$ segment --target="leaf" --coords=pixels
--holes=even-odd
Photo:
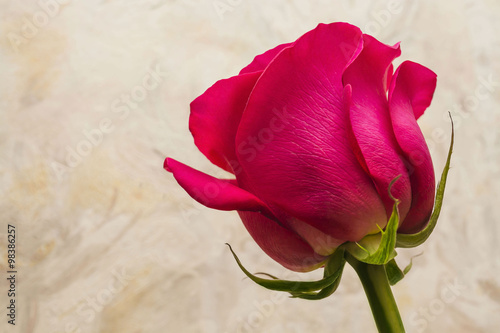
[[[425,242],[429,237],[433,231],[437,223],[440,213],[444,196],[445,188],[453,150],[454,140],[454,129],[453,120],[451,120],[452,127],[451,140],[446,163],[442,173],[440,181],[437,188],[434,209],[427,225],[423,230],[415,234],[397,234],[396,247],[406,248],[410,248],[418,246]]]
[[[227,244],[236,261],[241,270],[253,281],[258,284],[268,289],[278,291],[284,291],[288,292],[293,293],[311,292],[323,289],[333,284],[337,280],[338,276],[336,275],[329,276],[320,280],[316,281],[295,281],[275,279],[266,279],[260,278],[250,273],[241,263],[239,259],[234,252],[229,244],[225,243]]]
[[[398,176],[389,184],[389,194],[394,201],[393,210],[390,218],[386,226],[385,231],[381,229],[380,234],[365,236],[360,242],[354,243],[351,242],[344,245],[346,250],[359,261],[369,264],[378,265],[384,265],[396,256],[395,248],[397,231],[399,224],[399,214],[398,210],[399,200],[393,197],[390,191],[393,185],[400,176]]]

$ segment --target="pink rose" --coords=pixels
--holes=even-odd
[[[392,188],[392,194],[400,200],[399,210],[400,218],[399,233],[416,233],[426,226],[433,207],[435,183],[432,161],[422,133],[416,121],[430,104],[436,85],[436,74],[415,62],[404,61],[393,74],[392,61],[400,55],[400,47],[386,45],[346,23],[321,24],[292,43],[280,45],[258,56],[236,76],[219,81],[191,103],[190,129],[197,147],[212,163],[234,174],[236,179],[218,179],[198,171],[173,159],[167,158],[164,166],[193,198],[208,207],[221,210],[237,210],[246,228],[257,243],[270,257],[291,270],[307,271],[320,267],[341,243],[358,241],[367,235],[376,233],[385,226],[394,205],[388,193],[389,183],[397,176],[402,175]]]

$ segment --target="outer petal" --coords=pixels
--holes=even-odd
[[[400,179],[395,183],[392,189],[392,194],[402,202],[399,207],[401,218],[405,217],[411,205],[411,184],[406,166],[393,132],[386,94],[387,82],[393,59],[400,55],[399,45],[392,47],[381,43],[369,35],[363,35],[364,43],[363,51],[346,70],[343,77],[344,84],[352,84],[352,103],[350,117],[352,128],[356,139],[369,172],[385,205],[388,219],[392,211],[393,202],[388,193],[389,184],[396,176],[401,175]]]
[[[358,28],[344,23],[337,23],[328,25],[320,25],[314,30],[304,35],[291,47],[283,49],[268,66],[258,81],[251,95],[237,134],[237,153],[244,172],[238,178],[244,188],[248,188],[267,204],[280,221],[288,221],[288,225],[305,222],[336,239],[357,241],[368,233],[377,231],[376,224],[386,223],[385,210],[369,176],[363,171],[354,154],[349,140],[350,130],[347,108],[350,94],[343,97],[341,76],[347,64],[361,51],[361,33]]]
[[[388,68],[385,75],[384,86],[384,91],[388,92],[390,85],[393,75],[394,69],[392,63]]]
[[[207,207],[222,210],[262,211],[266,211],[265,204],[252,194],[240,188],[232,180],[223,180],[215,178],[192,168],[173,159],[167,158],[164,163],[164,167],[167,171],[172,172],[179,185],[194,199]]]
[[[345,239],[338,239],[331,236],[306,223],[297,219],[288,219],[288,224],[289,228],[295,231],[304,241],[308,243],[315,252],[320,255],[327,256],[331,255],[335,250],[339,246],[345,242]]]
[[[285,267],[294,271],[304,272],[312,270],[319,267],[327,258],[316,254],[312,248],[298,236],[293,232],[277,224],[274,220],[267,218],[259,213],[249,212],[238,212],[245,226],[253,238],[266,254]]]
[[[246,73],[254,72],[259,71],[263,71],[268,65],[276,56],[280,52],[285,48],[293,44],[294,43],[285,43],[287,44],[282,44],[275,47],[275,48],[271,49],[260,55],[256,56],[252,62],[240,71],[240,75]]]
[[[237,172],[239,167],[235,153],[235,136],[244,109],[251,91],[260,75],[259,71],[229,78],[218,81],[203,94],[194,100],[191,104],[191,113],[189,123],[189,127],[194,139],[196,145],[199,149],[212,163],[230,172]]]
[[[435,184],[434,171],[430,154],[424,138],[416,120],[430,104],[436,85],[436,74],[427,68],[415,63],[406,61],[396,70],[389,92],[390,110],[394,132],[398,143],[411,165],[410,174],[412,189],[412,202],[410,210],[398,231],[405,233],[412,233],[417,232],[424,228],[427,223],[433,207],[435,191]]]

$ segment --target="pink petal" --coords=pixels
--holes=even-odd
[[[241,212],[240,210],[239,214],[245,226],[250,234],[256,242],[266,254],[286,268],[294,271],[303,272],[310,271],[321,266],[326,259],[326,257],[316,254],[312,248],[298,236],[293,232],[279,225],[274,220],[267,218],[259,213],[249,212]]]
[[[289,218],[287,222],[288,222],[289,228],[295,231],[303,240],[309,244],[316,253],[324,256],[328,256],[332,254],[338,246],[345,242],[345,240],[337,239],[325,233],[302,221],[293,218]]]
[[[255,85],[237,133],[237,155],[244,171],[238,178],[244,188],[248,188],[267,204],[278,219],[288,226],[295,219],[305,222],[336,239],[357,241],[368,233],[376,231],[376,224],[386,224],[385,210],[371,180],[359,164],[351,146],[348,113],[349,91],[344,97],[341,76],[345,67],[361,51],[361,33],[359,29],[346,23],[336,23],[328,25],[322,25],[301,37],[293,46],[283,49],[269,65]]]
[[[400,65],[393,78],[389,92],[390,110],[394,132],[398,143],[406,158],[410,163],[410,177],[412,189],[412,201],[410,210],[399,230],[404,233],[412,233],[417,232],[424,228],[427,223],[433,207],[435,191],[435,184],[434,171],[430,154],[422,133],[417,123],[416,118],[420,117],[431,102],[436,85],[437,75],[430,70],[416,63],[406,61]]]
[[[274,48],[269,50],[262,54],[256,56],[252,62],[240,71],[240,75],[246,73],[254,72],[259,71],[263,71],[268,65],[276,56],[281,50],[293,44],[291,43],[287,43],[279,45]]]
[[[390,86],[391,81],[393,76],[393,65],[391,64],[388,68],[385,75],[384,86],[384,91],[386,91],[387,92]]]
[[[238,126],[249,95],[261,73],[256,72],[237,76],[218,81],[203,94],[194,100],[191,104],[191,113],[189,123],[189,127],[194,139],[196,145],[203,154],[214,164],[232,173],[238,172],[239,167],[235,153],[235,137]]]
[[[400,65],[395,74],[395,77],[402,71],[399,75],[401,78],[401,87],[397,87],[397,78],[393,80],[390,88],[389,97],[393,94],[395,89],[409,89],[405,92],[401,91],[398,93],[405,93],[405,96],[410,99],[413,112],[415,119],[418,119],[424,112],[431,103],[436,86],[437,80],[437,75],[429,69],[419,64],[409,61],[405,61]]]
[[[265,204],[252,194],[242,189],[236,185],[234,181],[218,179],[201,172],[190,167],[171,158],[167,158],[164,163],[164,167],[167,171],[172,172],[179,185],[194,199],[207,207],[220,210],[264,211],[266,211]]]
[[[386,207],[387,217],[392,213],[393,202],[388,193],[389,184],[396,176],[401,175],[400,179],[395,183],[391,191],[393,195],[401,201],[399,208],[401,217],[405,217],[411,205],[411,186],[409,176],[397,142],[394,136],[386,95],[387,83],[387,76],[392,75],[391,64],[393,59],[400,55],[399,45],[392,47],[381,43],[369,35],[363,35],[364,44],[363,51],[346,70],[343,76],[344,84],[352,85],[352,105],[350,111],[351,126],[369,172]]]

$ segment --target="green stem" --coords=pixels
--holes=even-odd
[[[387,276],[384,265],[373,265],[364,263],[359,261],[349,254],[346,253],[346,259],[355,270],[361,281],[366,294],[379,332],[384,333],[405,333],[403,325]]]

